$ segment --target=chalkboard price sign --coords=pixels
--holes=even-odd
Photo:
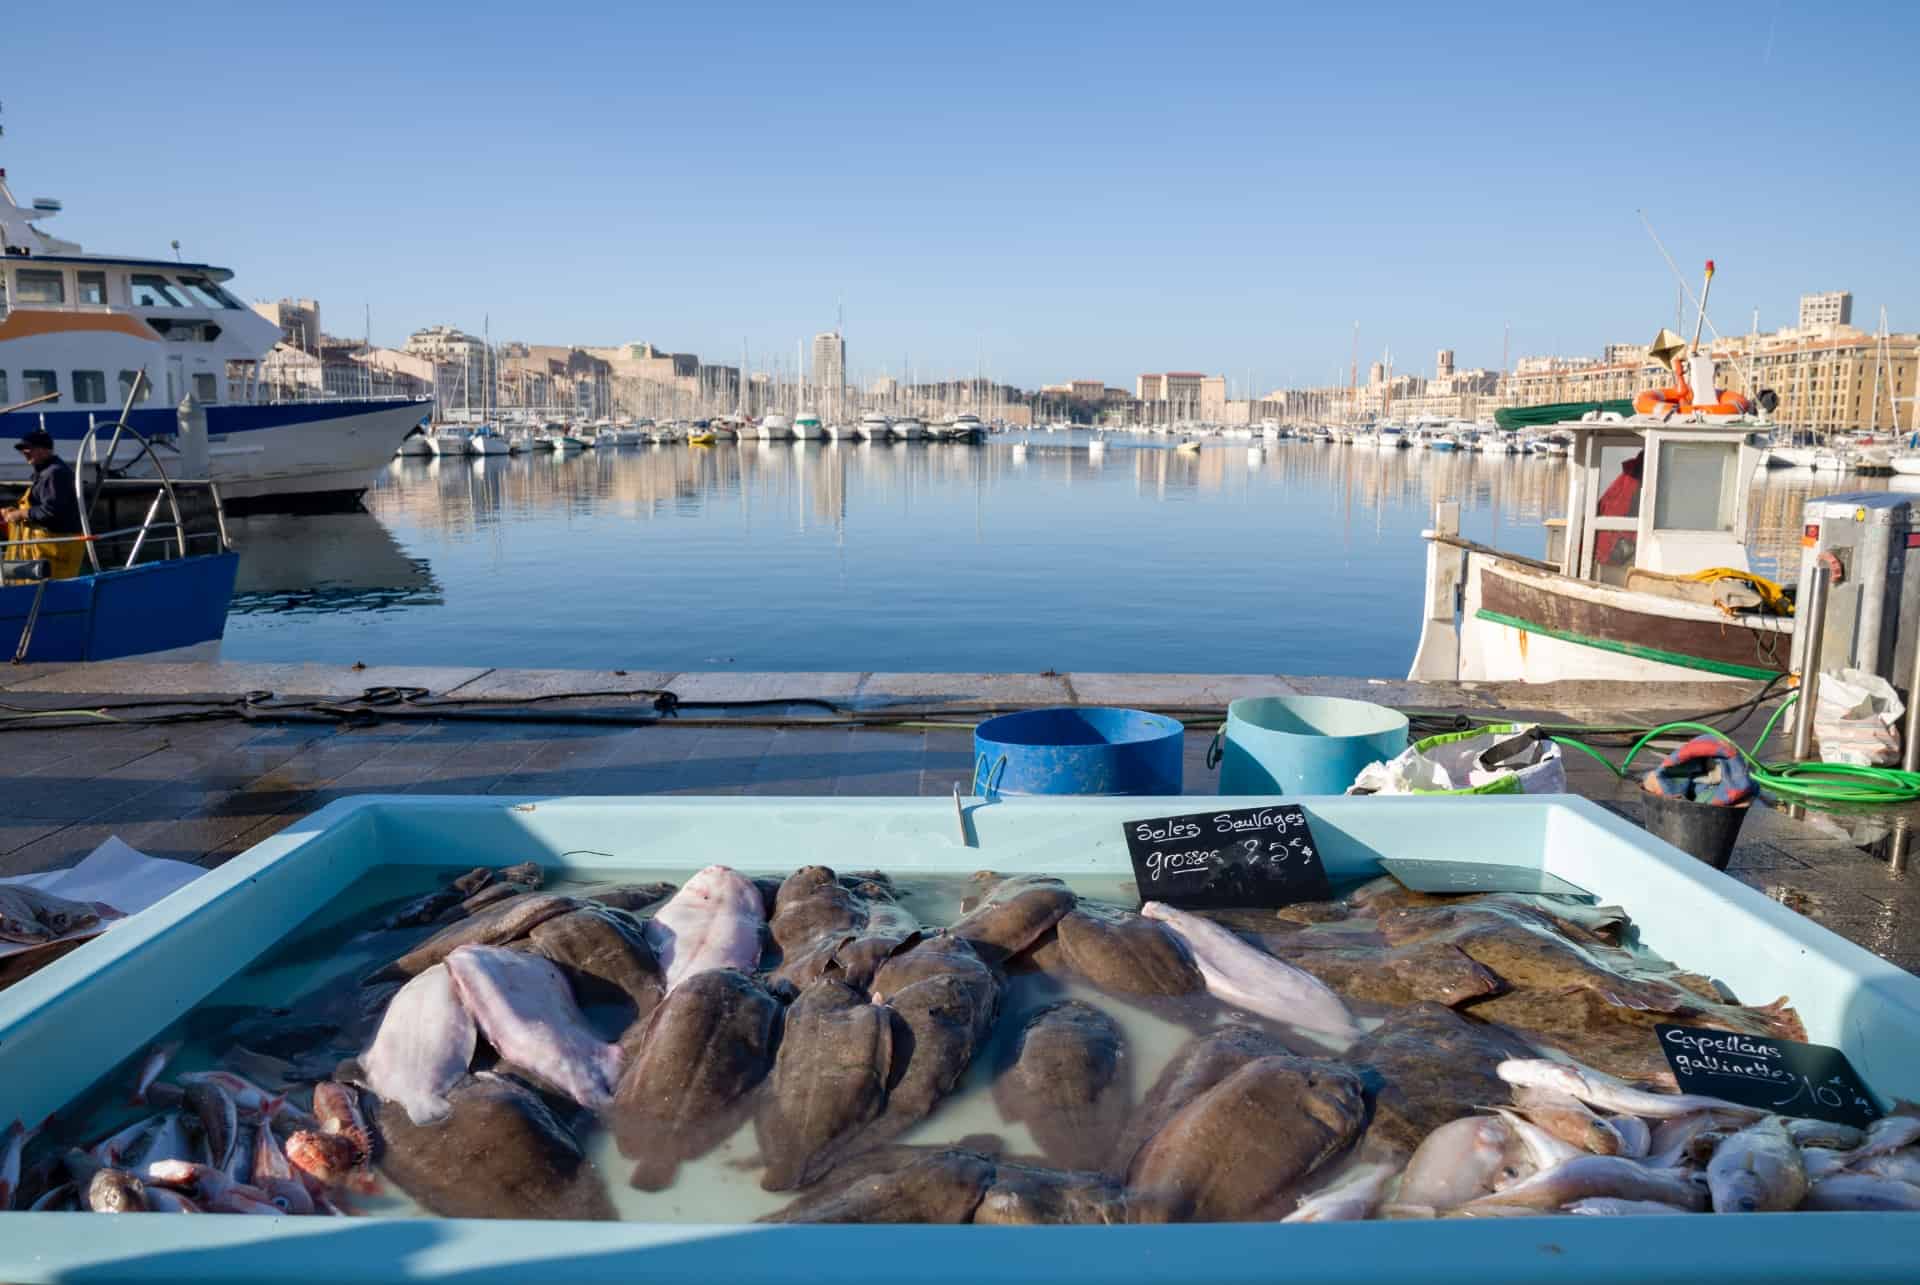
[[[1289,804],[1125,822],[1124,832],[1142,902],[1155,901],[1190,909],[1261,908],[1329,898],[1332,891],[1304,809]]]
[[[1681,1092],[1707,1095],[1791,1117],[1808,1117],[1863,1127],[1882,1116],[1880,1107],[1840,1049],[1776,1038],[1745,1035],[1716,1030],[1659,1023],[1654,1030]]]

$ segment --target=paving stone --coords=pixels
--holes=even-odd
[[[1007,709],[1073,704],[1073,692],[1063,676],[1025,673],[910,674],[896,673],[873,673],[858,687],[857,702],[862,708],[882,709],[893,705],[938,710]]]
[[[1178,675],[1139,673],[1074,673],[1064,676],[1078,704],[1166,711],[1183,710],[1223,710],[1234,700],[1250,697],[1289,695],[1299,692],[1293,681],[1278,675],[1238,674],[1206,675]]]
[[[623,692],[644,689],[662,690],[669,687],[676,674],[666,671],[492,669],[440,694],[454,699],[487,699],[548,697],[596,692]]]

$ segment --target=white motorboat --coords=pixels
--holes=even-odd
[[[892,422],[890,430],[895,437],[909,440],[917,440],[925,437],[926,427],[916,418],[910,415]]]
[[[91,424],[120,421],[151,439],[197,433],[207,441],[207,467],[229,511],[286,507],[342,507],[354,503],[432,409],[431,398],[327,396],[316,361],[310,383],[273,385],[267,358],[284,336],[279,325],[251,309],[225,287],[233,272],[209,263],[89,253],[39,227],[61,213],[61,203],[47,198],[18,205],[0,169],[0,375],[17,398],[59,392],[60,399],[34,416],[71,460]],[[0,482],[24,482],[30,470],[20,455],[3,452]],[[130,476],[151,475],[152,461],[121,456]]]
[[[984,441],[986,431],[984,425],[977,415],[970,413],[961,413],[951,421],[943,435],[947,440],[977,442]]]
[[[807,411],[802,411],[793,419],[791,434],[794,438],[801,440],[814,440],[822,438],[825,434],[823,422],[817,414]]]
[[[760,420],[757,426],[757,436],[764,441],[783,440],[793,437],[793,427],[787,416],[777,413],[769,413]]]
[[[883,413],[875,411],[864,414],[854,429],[854,435],[862,440],[885,440],[890,434],[890,419]]]
[[[410,434],[402,440],[395,453],[399,457],[429,457],[434,454],[431,443],[424,432]]]

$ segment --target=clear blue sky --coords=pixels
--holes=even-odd
[[[959,4],[500,5],[412,0],[374,5],[44,4],[6,24],[1,155],[21,196],[61,196],[69,211],[48,228],[100,251],[182,253],[232,266],[245,296],[317,295],[330,330],[358,334],[368,305],[377,341],[438,320],[546,343],[645,340],[719,361],[792,350],[845,306],[851,367],[865,375],[910,356],[921,373],[989,372],[1018,384],[1189,368],[1270,384],[1343,378],[1355,319],[1365,363],[1391,344],[1399,369],[1426,370],[1443,343],[1465,364],[1498,364],[1508,321],[1515,356],[1644,340],[1673,313],[1674,282],[1634,212],[1642,206],[1690,278],[1709,255],[1720,263],[1711,313],[1724,330],[1788,324],[1799,292],[1850,287],[1865,326],[1884,303],[1896,329],[1919,329],[1920,4],[1756,0],[1750,4]]]

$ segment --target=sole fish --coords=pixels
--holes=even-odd
[[[758,967],[765,930],[765,904],[756,885],[728,867],[713,865],[698,872],[646,921],[645,934],[659,964],[669,994],[687,979],[702,972],[728,968],[750,973]]]
[[[994,1096],[1005,1120],[1025,1123],[1047,1160],[1071,1170],[1098,1169],[1127,1114],[1130,1096],[1128,1070],[1120,1029],[1109,1016],[1088,1004],[1070,1000],[1047,1006],[1025,1022],[994,1082]]]
[[[756,1132],[766,1165],[761,1184],[768,1191],[789,1190],[823,1177],[861,1128],[875,1118],[884,1107],[893,1055],[893,1024],[890,1010],[836,979],[826,978],[808,987],[788,1009],[764,1104],[756,1122]]]
[[[1329,1037],[1343,1048],[1361,1036],[1351,1014],[1335,992],[1308,973],[1256,949],[1229,930],[1199,916],[1156,902],[1144,904],[1140,914],[1161,923],[1184,944],[1206,982],[1208,991],[1223,1003]]]
[[[441,964],[427,969],[404,985],[390,1003],[373,1042],[360,1059],[366,1086],[382,1099],[398,1104],[415,1124],[426,1125],[445,1119],[452,1109],[445,1094],[466,1075],[477,1047],[477,1029],[473,1018],[463,1006],[447,965]]]
[[[547,959],[495,946],[462,946],[447,957],[446,966],[462,1005],[502,1058],[525,1067],[588,1109],[600,1110],[610,1105],[622,1069],[623,1055],[618,1046],[601,1042],[587,1025],[560,970]]]

